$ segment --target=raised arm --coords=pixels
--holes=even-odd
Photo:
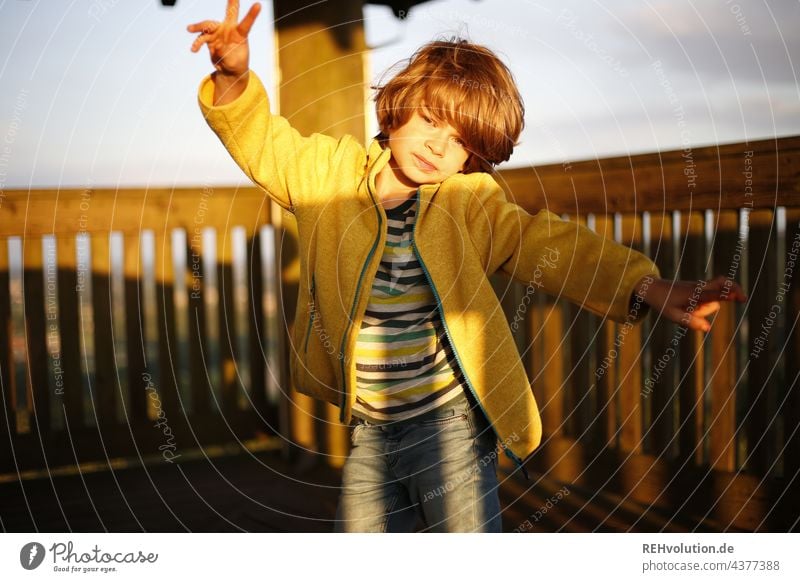
[[[205,21],[189,25],[188,31],[202,33],[191,46],[194,53],[206,44],[216,71],[202,80],[198,92],[199,105],[206,120],[235,161],[250,179],[265,190],[275,202],[287,210],[294,211],[297,205],[317,192],[324,186],[329,172],[347,138],[339,140],[319,134],[303,137],[282,117],[271,114],[267,93],[257,75],[249,69],[249,52],[247,37],[260,9],[260,4],[254,4],[241,23],[237,23],[239,4],[237,0],[229,0],[224,22]]]
[[[249,52],[248,35],[261,9],[260,3],[254,3],[240,24],[238,20],[239,4],[238,0],[228,0],[225,18],[222,22],[210,20],[203,21],[189,25],[186,30],[193,33],[201,33],[195,40],[191,47],[192,52],[198,52],[203,45],[207,45],[212,63],[217,71],[214,75],[215,88],[212,106],[219,106],[233,102],[243,93],[247,85],[249,66]]]

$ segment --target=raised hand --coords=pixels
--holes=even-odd
[[[675,281],[647,278],[640,281],[635,294],[653,308],[659,311],[667,318],[688,328],[708,332],[712,326],[705,318],[720,310],[720,301],[745,301],[746,297],[740,286],[728,278],[720,276],[707,282]]]
[[[240,23],[238,23],[239,5],[239,0],[228,0],[225,18],[222,22],[207,20],[189,25],[186,30],[195,33],[201,33],[195,40],[191,47],[192,52],[197,52],[205,43],[208,47],[212,63],[220,74],[233,77],[240,77],[247,73],[249,66],[249,50],[247,37],[261,8],[259,2],[253,5]]]

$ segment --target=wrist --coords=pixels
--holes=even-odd
[[[663,280],[650,275],[648,275],[639,280],[634,289],[631,299],[631,303],[648,303],[648,296],[651,288],[659,284]]]
[[[243,71],[239,72],[233,72],[218,70],[212,73],[212,77],[216,80],[223,81],[229,83],[237,83],[242,81],[246,81],[249,75],[249,67]]]

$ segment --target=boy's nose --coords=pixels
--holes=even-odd
[[[427,146],[433,154],[440,156],[444,153],[447,144],[446,138],[436,137],[430,137],[427,141]]]

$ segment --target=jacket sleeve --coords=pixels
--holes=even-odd
[[[519,206],[507,200],[504,192],[490,176],[486,175],[468,207],[469,231],[475,245],[485,258],[487,274],[493,274],[499,270],[521,282],[558,297],[563,297],[596,314],[619,322],[640,320],[650,310],[646,303],[635,309],[631,309],[631,301],[636,286],[643,277],[661,277],[657,266],[643,254],[599,235],[577,223],[563,220],[553,213],[543,209],[532,216]]]
[[[339,149],[350,137],[346,136],[340,140],[320,134],[304,137],[283,117],[271,114],[268,96],[259,77],[251,69],[246,89],[235,101],[219,106],[213,106],[214,82],[212,75],[206,76],[201,82],[198,92],[198,102],[205,119],[238,165],[253,182],[266,191],[269,196],[282,207],[293,212],[297,204],[302,202],[305,196],[317,191],[324,183]]]

